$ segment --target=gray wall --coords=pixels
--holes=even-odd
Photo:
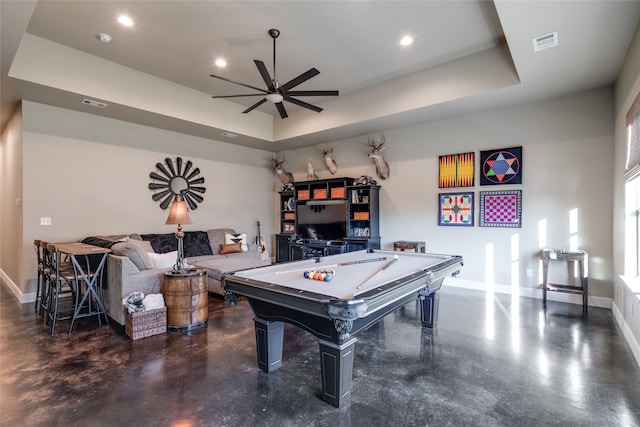
[[[391,248],[394,240],[426,240],[428,252],[462,254],[466,264],[457,282],[484,290],[488,284],[501,291],[519,293],[526,296],[540,296],[541,273],[539,251],[544,247],[570,248],[572,239],[590,254],[590,294],[594,304],[609,307],[613,294],[611,189],[613,184],[613,94],[611,89],[602,89],[551,101],[483,112],[385,132],[386,144],[385,158],[391,167],[391,176],[387,181],[377,180],[381,186],[381,225],[382,247]],[[455,189],[438,189],[438,156],[469,151],[476,152],[476,186],[462,190],[475,192],[478,210],[480,190],[523,189],[523,228],[490,228],[477,226],[473,227],[445,227],[437,225],[438,193]],[[478,170],[480,150],[514,147],[523,146],[523,185],[480,186]],[[333,142],[334,157],[341,167],[336,176],[375,175],[375,167],[361,138]],[[304,163],[311,158],[323,179],[329,177],[317,147],[286,151],[287,164],[296,172],[296,180],[304,179]],[[568,280],[566,267],[552,270],[552,277],[556,282]],[[577,229],[572,229],[570,219],[572,210],[577,216]],[[572,296],[555,294],[554,298],[570,300]],[[532,277],[527,277],[527,269],[531,269]]]

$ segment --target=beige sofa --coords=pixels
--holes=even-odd
[[[172,267],[156,268],[152,259],[153,253],[167,253],[175,249],[175,237],[173,233],[149,235],[107,236],[92,237],[82,240],[88,243],[99,244],[110,247],[113,252],[108,255],[106,270],[106,282],[104,292],[105,307],[109,316],[121,325],[125,325],[125,314],[122,304],[123,297],[134,291],[140,291],[145,294],[160,293],[164,273]],[[185,256],[189,264],[207,271],[209,292],[220,295],[224,293],[222,283],[224,274],[242,270],[271,264],[270,258],[263,259],[263,254],[258,249],[256,245],[248,244],[245,251],[234,253],[220,254],[220,247],[225,244],[225,234],[238,234],[232,229],[225,228],[208,230],[204,232],[187,232],[185,238]]]

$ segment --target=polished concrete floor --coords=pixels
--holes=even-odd
[[[523,298],[513,301],[506,295],[487,296],[482,292],[445,288],[441,291],[440,318],[436,333],[421,329],[414,303],[409,303],[357,337],[351,400],[338,409],[321,401],[319,350],[315,337],[292,326],[286,326],[282,369],[270,375],[257,369],[252,314],[246,300],[241,299],[237,307],[227,307],[222,300],[211,296],[208,326],[190,333],[173,331],[133,342],[115,327],[94,325],[88,318],[81,321],[70,337],[65,331],[68,322],[61,322],[55,338],[50,337],[41,319],[33,313],[33,304],[20,305],[4,286],[0,284],[0,426],[330,426],[640,426],[640,370],[609,309],[592,308],[584,318],[580,306],[551,302],[545,312],[539,300]]]

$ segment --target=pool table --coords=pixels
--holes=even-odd
[[[419,299],[421,303],[421,322],[423,327],[436,328],[438,313],[438,292],[445,277],[458,274],[463,264],[462,256],[371,250],[362,251],[279,264],[236,272],[225,276],[224,285],[227,297],[233,299],[235,294],[245,296],[254,313],[258,365],[264,372],[271,373],[281,367],[284,329],[283,321],[295,325],[313,334],[319,340],[323,394],[325,401],[337,407],[350,396],[356,334],[379,321],[388,314],[412,300]],[[329,282],[304,278],[304,272],[334,270],[335,274]]]

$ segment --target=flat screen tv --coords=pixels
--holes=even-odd
[[[341,201],[314,202],[303,204],[297,204],[296,209],[297,228],[296,232],[302,239],[317,240],[342,240],[346,235],[347,206],[346,201]]]

